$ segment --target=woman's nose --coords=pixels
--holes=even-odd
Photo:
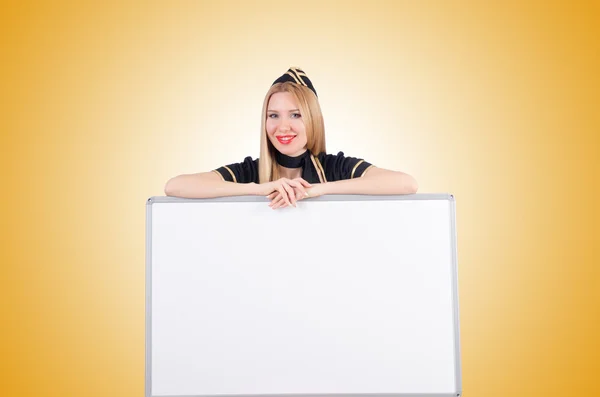
[[[279,130],[282,131],[288,131],[290,130],[290,126],[289,122],[285,121],[282,121],[279,126]]]

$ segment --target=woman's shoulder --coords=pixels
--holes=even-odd
[[[345,156],[344,152],[340,151],[337,154],[322,152],[316,155],[317,158],[322,161],[326,159],[340,159],[345,158]]]
[[[253,163],[258,164],[259,160],[259,158],[253,158],[252,156],[248,156],[244,158],[243,163]]]
[[[257,182],[258,180],[259,158],[254,159],[252,156],[246,156],[242,162],[224,165],[214,170],[215,171],[222,175],[225,181],[244,183]]]
[[[253,166],[257,167],[259,162],[259,158],[254,158],[251,156],[247,156],[240,162],[234,162],[236,163],[227,164],[228,167],[237,167],[235,166],[244,167],[253,167]]]
[[[337,180],[350,179],[361,176],[372,164],[359,157],[346,156],[344,152],[340,151],[336,154],[332,154],[324,152],[320,153],[316,156],[323,168],[326,174],[327,180],[332,181]]]
[[[336,154],[324,152],[319,153],[316,157],[318,158],[321,163],[327,162],[328,163],[332,162],[337,163],[347,161],[359,161],[364,159],[358,157],[348,156],[342,151],[338,151],[338,153]]]

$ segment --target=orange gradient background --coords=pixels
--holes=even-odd
[[[260,115],[263,97],[273,80],[292,66],[302,66],[316,86],[325,117],[329,152],[343,151],[383,167],[408,172],[418,179],[421,193],[450,193],[456,196],[463,383],[464,396],[598,396],[600,313],[600,219],[599,215],[600,151],[600,8],[597,2],[343,1],[301,1],[297,2],[259,1],[136,2],[103,4],[3,2],[0,13],[0,155],[2,193],[0,197],[0,393],[4,396],[144,396],[144,359],[145,202],[148,197],[163,195],[164,182],[178,174],[205,171],[258,154]],[[299,240],[297,253],[310,256]]]

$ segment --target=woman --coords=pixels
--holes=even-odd
[[[247,156],[243,162],[223,166],[210,172],[182,175],[170,179],[165,186],[165,195],[189,198],[210,198],[226,196],[263,195],[268,198],[273,209],[295,206],[298,200],[329,194],[413,194],[418,190],[416,179],[407,174],[375,167],[362,159],[344,156],[343,151],[335,155],[326,153],[324,123],[316,91],[310,80],[300,68],[291,68],[275,81],[266,95],[262,112],[260,158],[255,160]]]

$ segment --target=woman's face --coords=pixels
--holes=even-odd
[[[282,153],[289,156],[295,157],[305,152],[307,143],[307,139],[304,122],[300,113],[299,107],[291,93],[287,92],[280,92],[272,95],[269,101],[267,109],[266,129],[268,137],[274,147]]]

